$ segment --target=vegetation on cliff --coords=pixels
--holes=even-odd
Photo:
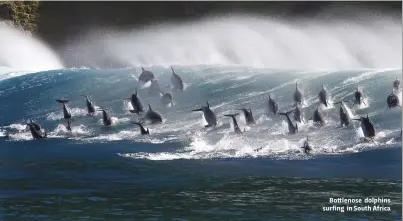
[[[12,22],[15,25],[26,31],[31,32],[36,32],[39,15],[39,8],[40,2],[37,0],[32,1],[4,1],[0,2],[0,19]]]

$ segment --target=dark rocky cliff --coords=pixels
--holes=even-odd
[[[249,12],[274,15],[287,17],[304,16],[302,17],[314,16],[324,7],[332,5],[338,5],[345,8],[352,6],[368,8],[379,10],[390,9],[401,16],[401,2],[387,2],[385,1],[375,2],[302,2],[298,1],[294,2],[289,1],[281,2],[246,2],[248,1],[227,2],[211,1],[213,2],[191,1],[178,1],[174,2],[160,1],[141,2],[139,1],[130,2],[122,1],[99,2],[91,1],[87,2],[75,1],[48,1],[44,2],[32,1],[8,1],[6,2],[0,2],[0,18],[14,21],[15,24],[29,31],[34,32],[55,48],[62,44],[71,37],[92,26],[112,26],[121,28],[130,27],[170,20],[186,20],[198,18],[212,14],[222,13]]]

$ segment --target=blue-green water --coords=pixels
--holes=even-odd
[[[305,72],[225,66],[203,66],[177,67],[176,71],[185,81],[185,91],[173,92],[174,106],[165,109],[160,103],[158,95],[148,95],[148,88],[138,89],[144,105],[149,104],[165,118],[162,125],[149,125],[150,136],[141,136],[138,127],[129,122],[137,120],[137,116],[130,113],[124,99],[134,92],[136,81],[134,77],[140,69],[99,70],[81,69],[69,69],[29,74],[0,81],[0,123],[3,136],[0,141],[0,216],[2,220],[231,220],[239,219],[258,220],[401,220],[401,173],[401,108],[386,109],[386,97],[391,93],[392,81],[403,74],[401,69],[355,70],[332,72]],[[356,117],[368,114],[376,130],[376,143],[361,143],[359,139],[362,135],[357,122],[351,126],[340,128],[338,106],[320,107],[327,124],[320,129],[309,120],[315,107],[322,81],[329,92],[332,101],[351,100],[358,85],[367,97],[367,106],[351,107],[351,115]],[[299,134],[289,135],[284,117],[267,115],[265,110],[269,93],[277,100],[281,111],[291,108],[296,80],[306,99],[303,110],[307,122],[299,125]],[[358,198],[379,197],[391,199],[390,212],[323,212],[322,207],[327,205],[330,197]],[[98,107],[111,108],[115,123],[112,128],[104,128],[100,113],[94,117],[86,116],[85,101],[79,94],[90,94]],[[246,127],[242,113],[237,118],[244,135],[235,135],[230,118],[222,116],[243,107],[252,108],[257,125]],[[33,118],[49,132],[49,140],[33,140],[20,121]],[[202,114],[190,111],[203,105],[208,100],[218,119],[218,128],[204,128]],[[72,133],[66,130],[58,98],[68,99],[73,114]],[[162,88],[168,90],[170,67],[147,67],[153,71]],[[300,147],[308,135],[314,150],[310,156],[303,154]]]

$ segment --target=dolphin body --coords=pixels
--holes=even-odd
[[[41,131],[37,129],[39,127],[35,125],[39,125],[35,123],[34,123],[31,121],[30,123],[26,123],[27,127],[28,126],[32,136],[34,139],[38,139],[47,138],[47,134],[46,131],[43,135],[39,132]]]
[[[294,110],[294,120],[300,123],[302,123],[303,119],[302,113],[300,109],[298,104],[296,104],[296,106]]]
[[[106,111],[106,109],[98,109],[98,111],[102,111],[103,115],[103,124],[108,127],[112,125],[112,120],[110,116]]]
[[[161,93],[161,88],[158,80],[157,79],[153,79],[152,81],[151,79],[151,85],[148,91],[149,96],[150,95],[154,94],[158,94]]]
[[[268,107],[269,107],[269,111],[275,115],[276,113],[277,115],[278,108],[278,104],[274,99],[273,100],[269,94]]]
[[[180,90],[180,91],[184,90],[183,80],[181,78],[178,74],[176,74],[172,66],[171,65],[172,74],[170,78],[170,80],[174,90]]]
[[[307,136],[307,138],[304,142],[303,146],[301,148],[303,149],[306,154],[310,154],[310,151],[312,151],[312,149],[309,143],[308,138]]]
[[[254,117],[253,119],[252,111],[251,109],[247,110],[246,108],[241,108],[243,109],[236,109],[239,110],[243,111],[243,112],[245,119],[247,125],[250,125],[255,124]]]
[[[162,123],[162,118],[160,114],[153,110],[150,104],[148,104],[149,108],[149,109],[146,114],[145,117],[148,120],[153,124],[160,123]]]
[[[291,121],[289,117],[289,115],[292,111],[293,110],[289,111],[285,113],[279,113],[279,115],[281,115],[286,116],[288,125],[289,134],[294,134],[298,133],[298,126],[297,124],[294,126]]]
[[[238,134],[242,134],[242,133],[237,123],[236,116],[240,114],[238,113],[234,114],[227,114],[223,116],[231,117],[234,125],[234,132]]]
[[[71,132],[72,130],[71,125],[71,121],[69,120],[68,119],[66,129]]]
[[[399,90],[400,86],[400,81],[396,76],[396,78],[393,82],[393,87],[397,92]]]
[[[94,115],[96,110],[95,109],[94,103],[90,100],[88,95],[80,95],[86,98],[86,101],[87,111],[89,115]]]
[[[138,97],[137,89],[136,89],[135,93],[131,95],[131,97],[129,98],[125,98],[130,101],[133,108],[133,110],[128,110],[132,113],[140,114],[139,113],[144,111],[143,105],[142,104],[139,98]]]
[[[206,120],[208,124],[204,126],[207,128],[208,127],[215,127],[217,124],[217,119],[215,114],[210,108],[210,106],[207,100],[207,106],[203,106],[203,107],[199,109],[195,109],[191,111],[197,112],[195,111],[202,111],[205,119]]]
[[[350,124],[351,120],[347,112],[347,108],[345,106],[343,101],[339,101],[341,102],[336,102],[333,104],[341,104],[339,110],[340,121],[341,127],[346,126],[348,126]]]
[[[313,117],[311,118],[314,122],[319,123],[322,127],[325,124],[325,120],[324,120],[323,116],[319,110],[319,104],[318,104],[316,109],[313,114]]]
[[[167,107],[169,104],[173,105],[173,98],[171,94],[171,93],[168,92],[163,94],[161,92],[160,96],[161,95],[160,99],[161,103],[165,106],[163,107]]]
[[[368,115],[365,117],[360,117],[360,119],[352,119],[361,122],[361,127],[365,138],[368,138],[373,139],[375,136],[375,130],[373,125],[370,121]]]
[[[322,82],[322,88],[318,95],[319,101],[319,103],[321,103],[325,105],[327,108],[328,106],[328,104],[327,91],[326,91],[324,86]]]
[[[64,119],[70,119],[72,118],[70,109],[69,109],[66,104],[67,102],[68,104],[69,100],[61,99],[57,99],[56,101],[62,104],[63,104],[63,109]]]
[[[144,135],[149,134],[149,130],[147,127],[147,131],[140,122],[133,122],[133,124],[135,124],[139,126],[140,127],[140,131],[142,135]]]
[[[365,103],[363,100],[363,93],[357,88],[356,92],[354,94],[354,99],[355,97],[354,104],[355,105],[361,105],[361,103],[362,103],[366,104]]]
[[[139,77],[138,80],[139,82],[144,83],[142,84],[149,82],[147,81],[152,81],[154,78],[154,74],[150,71],[146,70],[142,67],[141,66],[142,72]]]
[[[398,97],[393,90],[392,92],[387,98],[387,105],[389,109],[391,108],[398,107],[402,107],[399,104],[400,102]]]
[[[296,86],[293,98],[294,99],[294,103],[295,107],[297,105],[301,105],[303,101],[303,97],[302,92],[298,89],[298,85],[296,81]]]

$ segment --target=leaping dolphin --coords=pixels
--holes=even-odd
[[[207,128],[208,127],[215,127],[217,124],[217,119],[215,113],[210,109],[210,105],[209,104],[206,100],[207,106],[203,106],[203,107],[199,109],[195,109],[191,111],[197,112],[195,111],[202,111],[205,119],[206,120],[208,124],[204,126]]]
[[[341,102],[336,102],[333,104],[341,104],[339,109],[339,113],[340,119],[341,127],[346,126],[348,126],[349,125],[351,120],[350,117],[347,112],[347,108],[345,106],[343,101],[339,101]]]
[[[140,127],[140,131],[142,135],[144,135],[149,134],[149,130],[147,127],[147,131],[140,122],[131,122],[134,124],[138,125]]]
[[[396,78],[393,82],[393,87],[397,92],[399,90],[400,86],[400,81],[397,76]]]
[[[311,119],[315,122],[320,124],[322,127],[325,123],[325,121],[320,111],[319,110],[319,106],[320,102],[319,104],[318,102],[316,110],[314,111],[313,116]]]
[[[269,93],[269,98],[268,103],[269,111],[275,115],[276,113],[277,115],[278,107],[278,103],[273,99],[272,99],[270,94]]]
[[[321,103],[325,105],[327,107],[328,107],[328,103],[327,92],[325,88],[323,82],[322,84],[322,88],[318,95],[319,101],[319,103]]]
[[[161,89],[159,83],[160,82],[156,79],[152,79],[154,80],[151,80],[151,84],[149,89],[148,92],[149,95],[156,94],[157,94],[161,93]]]
[[[296,123],[295,127],[292,123],[289,117],[289,115],[292,111],[293,110],[283,113],[279,113],[279,115],[287,116],[286,117],[288,125],[289,134],[293,134],[298,133],[298,127],[297,123]]]
[[[71,125],[71,121],[69,120],[67,120],[67,124],[66,128],[70,133],[72,130]]]
[[[125,98],[128,100],[129,100],[133,108],[133,110],[128,110],[132,113],[140,114],[139,113],[144,111],[143,106],[137,94],[137,89],[136,89],[134,94],[132,94],[130,98]]]
[[[368,113],[366,117],[360,117],[360,119],[352,119],[361,122],[361,127],[365,138],[368,138],[372,140],[373,141],[374,136],[375,138],[375,130],[373,125],[370,121],[368,115]]]
[[[173,105],[173,101],[172,101],[173,99],[171,93],[168,92],[163,94],[161,92],[160,96],[162,97],[160,97],[161,103],[165,106],[163,107],[167,107],[169,104]]]
[[[296,86],[293,98],[294,98],[294,103],[295,107],[297,105],[301,105],[303,101],[303,97],[302,92],[298,89],[298,85],[296,81]]]
[[[184,87],[183,82],[180,76],[176,74],[172,66],[171,65],[172,74],[170,78],[170,80],[174,90],[184,90]]]
[[[242,133],[238,125],[235,117],[240,114],[238,113],[234,114],[227,114],[223,116],[231,117],[234,125],[234,132],[238,134],[242,134]]]
[[[162,123],[162,118],[160,114],[153,110],[150,104],[148,104],[149,108],[149,109],[146,114],[145,117],[148,120],[153,124],[160,123]]]
[[[37,130],[37,126],[35,126],[35,124],[31,122],[29,123],[24,123],[28,126],[32,136],[34,139],[38,139],[47,138],[47,134],[45,131],[43,135],[40,133],[40,130]]]
[[[70,119],[72,118],[70,110],[67,106],[66,103],[70,102],[68,101],[70,100],[61,99],[57,99],[56,101],[63,104],[63,109],[64,119]]]
[[[251,109],[247,110],[246,108],[242,108],[240,109],[235,109],[238,110],[244,111],[243,112],[247,126],[248,125],[256,124],[255,123],[253,116],[252,111]]]
[[[112,120],[110,116],[109,115],[106,110],[109,110],[107,109],[98,109],[98,111],[102,111],[103,115],[103,124],[108,127],[112,125]]]
[[[387,104],[389,109],[391,108],[398,107],[402,107],[399,104],[400,102],[398,97],[393,90],[392,92],[387,98]]]
[[[357,89],[355,93],[354,94],[354,99],[355,97],[354,104],[355,105],[361,105],[361,103],[362,103],[366,104],[365,103],[363,100],[363,95],[362,90],[361,92],[357,86]]]
[[[301,147],[304,151],[306,154],[310,154],[310,151],[312,151],[312,149],[310,145],[308,139],[308,135],[307,138],[304,142],[303,146]]]
[[[298,104],[296,104],[294,111],[294,120],[300,123],[302,123],[303,120],[304,122],[303,118],[302,113],[300,109]]]
[[[94,103],[90,100],[88,95],[79,95],[82,96],[86,98],[86,102],[87,110],[89,115],[94,115],[96,110],[95,109]]]
[[[144,84],[145,83],[154,79],[154,74],[150,71],[146,70],[142,67],[141,66],[142,72],[139,77],[138,80],[140,82]]]

